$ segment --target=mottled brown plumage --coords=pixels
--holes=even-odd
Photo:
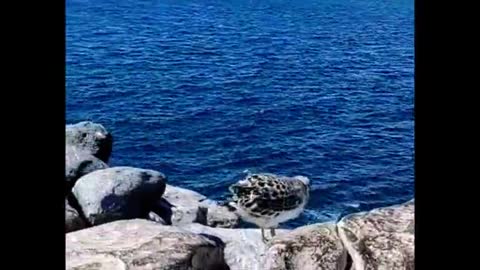
[[[309,178],[302,176],[289,177],[263,173],[265,174],[253,174],[233,185],[229,188],[233,195],[232,202],[229,204],[234,207],[242,219],[248,222],[255,224],[261,228],[263,240],[265,241],[264,232],[264,228],[271,228],[272,237],[275,234],[274,229],[281,223],[299,216],[303,210],[309,198]]]

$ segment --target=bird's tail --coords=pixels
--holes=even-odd
[[[242,181],[242,179],[246,179],[252,173],[248,170],[244,170],[241,174],[237,175],[233,181],[235,181],[235,183],[229,186],[228,189],[230,193],[228,197],[227,195],[224,200],[219,201],[219,204],[226,207],[231,211],[235,211],[237,210],[236,205],[236,203],[240,194],[247,188],[248,184],[247,182]]]
[[[220,200],[219,199],[218,204],[222,206],[227,207],[228,210],[232,212],[236,211],[236,203],[238,199],[237,192],[237,184],[230,185],[228,189],[230,192],[231,193],[225,196]]]

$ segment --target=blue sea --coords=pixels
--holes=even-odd
[[[310,202],[301,217],[284,225],[289,227],[335,219],[345,213],[401,203],[414,197],[414,0],[408,0],[179,0],[171,1],[149,0],[66,0],[66,123],[90,120],[103,124],[115,137],[110,166],[131,166],[157,170],[166,174],[171,184],[195,190],[213,199],[225,199],[227,187],[248,172],[266,172],[289,175],[306,175],[313,182]]]

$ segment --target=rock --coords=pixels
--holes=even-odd
[[[149,269],[175,270],[180,269],[205,270],[219,270],[228,269],[224,261],[223,247],[220,241],[210,237],[188,232],[174,226],[165,226],[145,220],[134,219],[117,221],[66,234],[66,269],[109,269],[113,270],[134,269],[138,270]]]
[[[157,203],[157,214],[165,220],[167,224],[176,225],[191,223],[196,222],[205,223],[206,217],[205,213],[200,211],[199,206],[200,201],[206,199],[206,197],[194,191],[169,185],[166,185],[165,191],[161,199]]]
[[[82,254],[81,255],[71,256],[66,263],[66,269],[84,270],[99,270],[103,269],[122,270],[127,269],[126,265],[122,260],[118,259],[114,256],[107,254],[99,254],[101,255],[90,254],[86,255]]]
[[[172,203],[180,203],[182,202],[186,205],[188,205],[199,204],[197,203],[204,200],[208,198],[207,197],[197,192],[183,188],[178,187],[170,185],[167,185],[163,197]]]
[[[354,270],[374,269],[385,270],[409,270],[414,269],[414,201],[412,200],[404,204],[377,209],[367,212],[352,214],[342,218],[338,224],[339,234],[344,244],[352,258]]]
[[[240,223],[240,219],[238,215],[231,211],[225,206],[221,206],[215,201],[207,199],[200,203],[200,208],[205,209],[206,215],[206,223],[202,223],[211,227],[230,228],[234,228],[238,227]]]
[[[78,179],[72,190],[75,197],[85,216],[92,225],[98,225],[104,223],[122,219],[143,218],[147,218],[148,214],[158,198],[164,194],[166,178],[162,173],[156,171],[129,167],[114,167],[92,172]]]
[[[65,171],[66,189],[68,194],[71,190],[77,179],[87,174],[96,170],[104,169],[108,168],[108,165],[88,152],[75,146],[67,145],[65,149]]]
[[[177,225],[192,223],[198,223],[214,227],[232,228],[238,226],[239,222],[238,216],[229,211],[227,207],[218,205],[216,202],[208,199],[203,195],[194,191],[178,187],[167,185],[165,192],[162,197],[157,203],[157,214],[165,220],[168,224]]]
[[[226,262],[231,270],[263,270],[264,269],[262,262],[264,254],[268,247],[263,243],[260,229],[220,228],[214,228],[196,223],[191,224],[184,224],[179,227],[187,231],[204,235],[211,235],[220,238],[225,244],[224,254]],[[277,236],[280,236],[288,232],[288,230],[280,229],[276,229]],[[267,231],[267,237],[271,236]]]
[[[147,220],[162,224],[163,225],[169,225],[164,219],[154,212],[152,211],[151,210],[148,214]]]
[[[343,245],[341,240],[337,233],[335,223],[319,223],[300,227],[283,235],[274,237],[266,253],[264,263],[262,269],[275,270],[345,270],[347,263],[347,252]]]
[[[84,122],[80,122],[76,124],[66,126],[66,145],[70,145],[75,146],[84,150],[88,152],[94,156],[107,163],[112,151],[112,147],[113,141],[112,135],[100,124],[93,123],[93,122],[86,121]]]
[[[67,199],[65,202],[65,231],[66,233],[86,228],[88,226],[87,225],[80,216],[77,210],[76,210],[69,205]]]

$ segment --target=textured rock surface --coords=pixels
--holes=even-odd
[[[98,170],[88,174],[78,179],[73,189],[73,193],[77,200],[85,216],[92,225],[97,225],[116,220],[138,218],[147,218],[149,212],[158,198],[161,197],[165,189],[165,177],[161,172],[130,167],[113,167],[108,169]]]
[[[66,127],[66,145],[75,146],[84,150],[88,152],[94,156],[107,163],[111,153],[113,141],[112,136],[102,125],[87,121],[83,122],[80,122],[76,124],[68,125]]]
[[[212,235],[221,239],[225,244],[224,255],[225,253],[225,260],[231,270],[261,270],[265,269],[262,264],[263,257],[267,247],[262,241],[260,229],[243,229],[237,228],[233,229],[227,228],[214,228],[196,223],[191,224],[185,224],[180,226],[183,230],[201,234]],[[278,229],[276,232],[278,236],[282,235],[288,232],[288,230]],[[267,237],[271,236],[267,232]]]
[[[206,216],[199,209],[199,202],[206,199],[206,197],[194,191],[178,187],[167,185],[164,193],[161,199],[157,203],[158,210],[157,213],[169,224],[176,225],[197,222],[204,223]]]
[[[67,200],[65,200],[65,231],[66,233],[82,229],[86,227],[87,225],[81,218],[78,212],[73,208],[69,205]]]
[[[344,217],[338,224],[339,234],[342,239],[352,258],[353,262],[353,266],[355,270],[373,269],[386,270],[406,270],[414,269],[414,201],[412,200],[404,204],[383,208],[376,209],[369,212],[359,213],[354,214]]]
[[[101,225],[75,232],[66,234],[66,269],[109,269],[113,270],[128,269],[146,269],[177,270],[181,269],[204,270],[219,270],[228,269],[224,262],[223,247],[221,243],[208,237],[188,232],[172,226],[165,226],[145,220],[124,220]]]
[[[163,225],[169,225],[164,219],[154,212],[152,211],[151,210],[148,214],[147,220],[162,224]]]
[[[347,252],[343,245],[341,240],[337,233],[335,223],[320,223],[312,225],[303,226],[283,235],[276,236],[270,244],[269,248],[265,255],[263,269],[278,270],[296,269],[301,270],[344,270],[347,264]]]
[[[70,192],[72,187],[79,178],[89,173],[97,170],[104,169],[108,168],[108,165],[101,160],[90,154],[91,153],[75,146],[67,145],[65,149],[65,172],[66,188],[67,192]]]
[[[164,193],[162,197],[157,203],[157,212],[159,216],[169,224],[176,225],[186,224],[194,222],[215,227],[222,227],[231,228],[236,226],[239,224],[239,220],[238,216],[231,212],[226,207],[218,205],[213,201],[208,199],[203,195],[194,191],[178,187],[167,185]]]
[[[200,203],[200,209],[206,212],[206,219],[204,224],[212,227],[229,228],[234,228],[238,227],[240,222],[240,218],[233,212],[228,210],[227,206],[221,206],[216,202],[212,200],[207,199]]]

